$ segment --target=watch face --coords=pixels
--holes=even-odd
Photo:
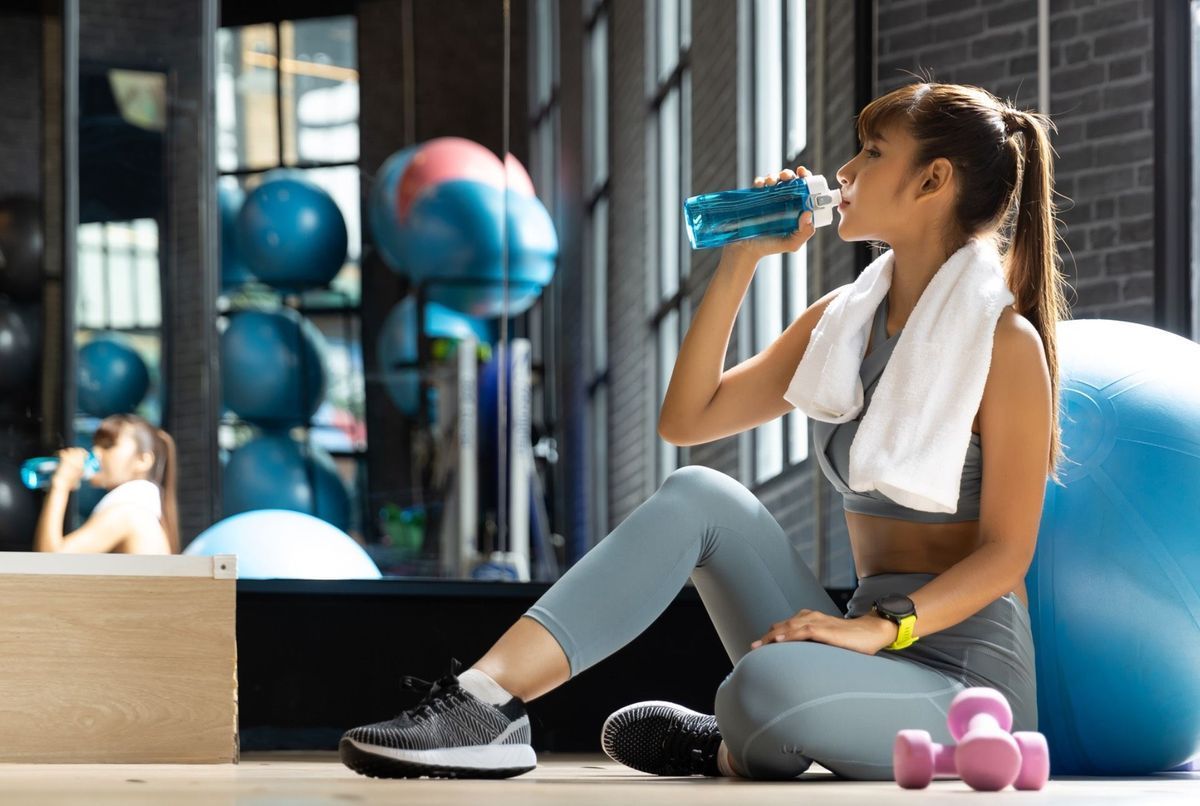
[[[915,614],[915,607],[909,597],[898,594],[889,594],[879,598],[876,602],[877,607],[886,614],[899,618]]]

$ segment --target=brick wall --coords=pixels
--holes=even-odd
[[[1062,0],[1051,3],[1050,60],[1050,115],[1059,129],[1052,139],[1057,153],[1056,188],[1060,196],[1063,268],[1074,291],[1067,291],[1074,318],[1105,317],[1153,325],[1152,161],[1153,157],[1153,63],[1150,49],[1153,14],[1152,0]],[[935,80],[976,84],[1027,109],[1037,108],[1037,1],[985,2],[978,0],[880,0],[878,15],[878,78],[880,94],[913,80],[899,71],[932,70]]]
[[[0,11],[0,28],[5,44],[0,50],[0,109],[5,110],[0,116],[0,198],[19,194],[39,197],[41,188],[41,93],[42,23],[40,17],[31,12]]]

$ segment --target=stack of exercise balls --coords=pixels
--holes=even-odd
[[[263,511],[300,513],[326,522],[344,534],[351,521],[350,496],[328,451],[291,436],[294,429],[306,427],[325,397],[328,374],[327,347],[323,335],[311,321],[289,307],[262,310],[242,310],[230,314],[219,345],[223,404],[241,420],[257,427],[258,435],[232,452],[225,466],[223,481],[223,510],[222,533],[227,539],[233,529],[248,545],[259,540],[249,528],[263,519],[233,519],[243,513]],[[345,221],[331,195],[296,171],[267,173],[262,183],[243,198],[238,188],[222,185],[218,194],[222,224],[222,288],[227,290],[253,279],[286,293],[327,286],[345,263],[348,239]]]
[[[488,149],[462,137],[441,137],[399,151],[383,162],[370,193],[367,218],[378,254],[389,267],[424,288],[426,298],[473,317],[488,318],[519,315],[532,306],[554,274],[558,243],[552,220],[536,195],[528,173],[510,153],[503,162]],[[503,282],[507,262],[507,300]]]

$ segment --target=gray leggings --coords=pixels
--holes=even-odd
[[[922,638],[907,649],[869,654],[809,641],[770,643],[751,651],[749,646],[777,623],[804,609],[842,615],[768,510],[737,480],[704,466],[687,466],[675,471],[657,491],[563,575],[525,614],[543,625],[564,648],[572,678],[632,641],[663,612],[690,576],[734,666],[716,693],[715,712],[722,735],[739,771],[753,778],[792,778],[804,772],[814,760],[840,776],[856,779],[892,779],[891,748],[898,729],[924,728],[940,743],[953,742],[945,724],[950,700],[965,686],[994,686],[1006,695],[1014,710],[1014,730],[1037,729],[1033,646],[1029,614],[1011,592],[952,628]],[[847,614],[850,618],[868,612],[874,599],[887,592],[910,593],[934,578],[932,574],[883,574],[860,579]]]

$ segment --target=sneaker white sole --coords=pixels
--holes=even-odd
[[[615,756],[611,743],[612,734],[609,727],[619,727],[620,723],[626,715],[634,711],[641,711],[651,707],[662,707],[673,713],[678,713],[689,715],[704,716],[704,715],[668,701],[642,701],[621,708],[609,715],[602,726],[601,735],[601,746],[606,755],[612,760],[618,763],[622,763]]]
[[[424,766],[466,768],[485,770],[507,769],[530,766],[536,766],[536,755],[531,745],[515,744],[474,746],[420,750],[399,749],[373,745],[346,739],[361,751],[395,760]]]

